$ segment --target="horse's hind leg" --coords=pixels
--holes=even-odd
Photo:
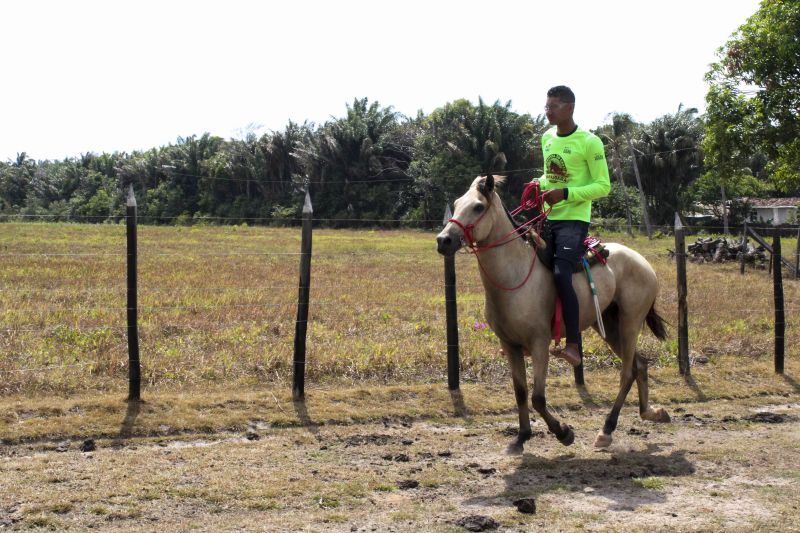
[[[549,355],[547,348],[548,338],[543,345],[532,351],[534,368],[534,388],[532,396],[533,407],[546,423],[550,432],[554,434],[559,441],[566,446],[571,445],[574,441],[574,433],[572,429],[564,423],[558,421],[548,410],[546,405],[545,392],[546,379]]]
[[[596,437],[595,446],[600,448],[609,446],[613,439],[612,434],[617,426],[620,411],[637,375],[637,367],[635,363],[635,348],[638,335],[638,329],[625,328],[621,319],[613,328],[607,331],[606,341],[622,360],[622,367],[620,377],[620,389],[610,412],[607,416],[603,427]],[[625,331],[634,332],[625,334]]]
[[[649,407],[649,396],[647,360],[636,351],[635,358],[635,363],[637,367],[636,377],[639,399],[639,408],[641,419],[655,422],[669,422],[670,418],[667,412],[663,408],[653,409]]]
[[[532,433],[531,430],[529,407],[527,401],[527,382],[525,366],[525,362],[521,348],[517,346],[512,346],[502,342],[501,344],[511,367],[514,390],[518,410],[519,422],[519,432],[517,438],[508,445],[507,453],[512,454],[522,454],[525,442],[530,439]]]

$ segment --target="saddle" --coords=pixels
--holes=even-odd
[[[554,247],[552,231],[549,221],[545,219],[540,229],[541,233],[538,234],[540,240],[544,242],[546,246],[539,246],[535,237],[527,230],[523,233],[522,238],[528,241],[536,250],[538,258],[545,267],[553,271]],[[581,260],[577,262],[574,267],[574,273],[583,271],[583,257],[587,260],[590,267],[598,263],[605,265],[610,253],[598,237],[588,236],[583,240],[584,252]],[[515,229],[520,230],[521,225],[510,212],[506,210],[507,215]]]
[[[585,271],[595,299],[595,306],[597,306],[597,298],[591,277],[590,268],[598,263],[605,265],[610,253],[598,237],[588,236],[583,240],[584,253],[581,258],[574,266],[574,273],[584,271],[583,259],[587,261],[589,268]],[[552,230],[546,219],[540,228],[541,233],[535,236],[526,230],[522,237],[529,241],[531,245],[535,247],[538,259],[549,270],[553,271],[554,247]],[[554,314],[552,318],[551,328],[553,342],[558,346],[561,340],[561,319],[562,311],[560,298],[556,297]],[[507,215],[516,229],[520,229],[521,226],[507,210]],[[598,312],[598,322],[603,332],[602,320]],[[545,246],[541,246],[538,241],[543,242]]]
[[[583,242],[584,250],[582,257],[586,259],[591,267],[599,263],[605,265],[609,256],[609,251],[598,237],[588,236]],[[544,266],[550,270],[553,270],[554,248],[552,241],[552,235],[543,235],[542,237],[547,246],[537,248],[537,254],[538,258]],[[582,259],[574,264],[574,273],[583,271]]]

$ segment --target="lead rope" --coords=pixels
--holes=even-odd
[[[484,268],[479,257],[479,253],[507,244],[522,237],[535,227],[539,230],[550,209],[543,210],[544,200],[538,182],[531,182],[526,185],[523,191],[519,207],[509,213],[512,217],[523,211],[536,208],[540,211],[539,215],[517,227],[511,232],[501,237],[494,242],[484,246],[479,246],[474,242],[472,232],[475,227],[488,212],[487,208],[474,223],[464,225],[455,218],[450,218],[447,222],[452,222],[461,228],[468,248],[475,255],[480,269],[494,287],[506,291],[514,291],[525,285],[531,276],[535,266],[537,257],[537,246],[533,244],[534,250],[533,259],[528,272],[522,282],[513,287],[506,287],[495,281]]]

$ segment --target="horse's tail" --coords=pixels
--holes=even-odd
[[[664,320],[657,312],[655,308],[655,304],[653,304],[650,309],[645,319],[647,325],[652,332],[658,339],[663,340],[667,338],[666,324]]]

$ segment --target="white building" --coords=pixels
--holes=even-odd
[[[749,222],[756,222],[771,223],[772,225],[789,224],[795,224],[798,220],[798,205],[800,205],[800,198],[780,198],[762,199],[750,198],[746,201],[751,207],[748,219]]]

